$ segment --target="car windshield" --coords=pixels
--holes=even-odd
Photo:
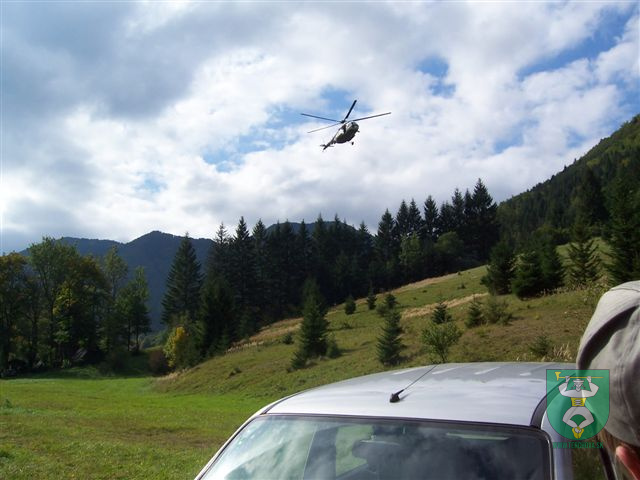
[[[362,418],[279,415],[255,418],[238,433],[209,468],[203,478],[210,479],[335,479],[348,480],[371,479],[499,479],[550,479],[550,443],[542,432],[531,428],[505,427],[493,425]]]

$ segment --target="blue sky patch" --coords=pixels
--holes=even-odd
[[[630,17],[628,12],[622,12],[611,9],[607,14],[602,16],[599,20],[598,28],[595,30],[579,44],[561,51],[557,55],[540,59],[541,60],[524,68],[518,72],[518,78],[521,80],[533,74],[560,69],[577,60],[587,59],[591,61],[596,59],[599,54],[609,50],[617,44],[624,33],[626,24]]]

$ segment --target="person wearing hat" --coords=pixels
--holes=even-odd
[[[640,480],[640,281],[632,281],[620,285],[611,289],[602,296],[580,342],[577,358],[577,367],[582,370],[593,369],[609,369],[610,386],[609,393],[609,417],[603,429],[598,435],[616,463],[616,473],[626,470],[621,478],[630,478]],[[620,468],[621,463],[625,469]]]

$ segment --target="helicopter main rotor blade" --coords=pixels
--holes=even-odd
[[[357,101],[358,100],[354,100],[349,110],[346,115],[342,121],[343,124],[349,116],[353,109]]]
[[[344,122],[338,122],[331,125],[327,126],[312,130],[306,133],[311,133],[326,129],[337,126],[338,125],[340,125]]]
[[[362,120],[367,119],[378,117],[391,114],[391,112],[385,112],[387,113],[378,114],[370,116],[364,117],[359,118],[351,120],[353,122]]]
[[[301,115],[310,117],[324,120],[332,122],[336,122],[337,124],[344,123],[344,121],[337,120],[335,119],[331,119],[314,115],[303,113],[301,113]]]

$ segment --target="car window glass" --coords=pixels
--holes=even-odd
[[[428,472],[435,473],[440,480],[464,478],[483,479],[508,478],[526,478],[532,480],[544,480],[550,478],[550,442],[547,436],[535,429],[445,422],[427,422],[397,419],[370,419],[366,418],[282,415],[256,418],[242,430],[221,453],[204,475],[205,479],[331,479],[338,480],[391,479],[395,480],[421,478]]]

